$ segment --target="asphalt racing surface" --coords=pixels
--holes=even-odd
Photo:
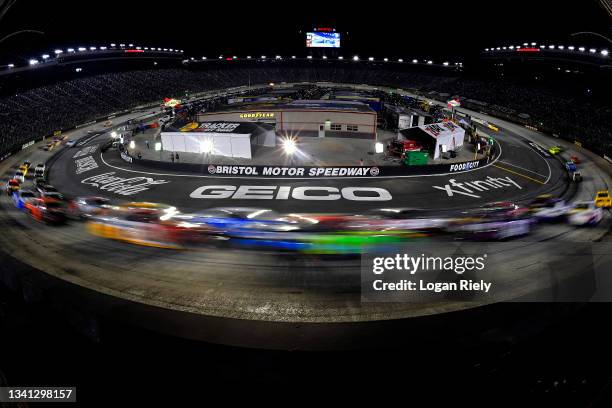
[[[477,207],[485,203],[506,200],[520,202],[527,201],[540,194],[549,193],[561,196],[567,188],[566,172],[558,160],[543,157],[526,143],[525,139],[503,130],[496,137],[501,153],[500,157],[488,165],[474,170],[440,175],[388,177],[357,177],[302,179],[277,177],[219,176],[158,170],[123,161],[115,148],[101,153],[99,145],[111,136],[104,134],[89,140],[82,146],[62,150],[48,173],[50,182],[67,194],[74,196],[99,195],[121,200],[156,202],[173,205],[184,211],[195,211],[213,207],[260,207],[286,212],[332,212],[349,213],[384,207],[406,207],[436,210]],[[494,187],[477,189],[460,183],[485,182],[493,181]],[[229,194],[238,192],[241,186],[251,186],[252,188],[243,187],[244,194]],[[241,198],[241,196],[261,197],[257,199]],[[347,187],[354,194],[346,196]]]
[[[76,298],[92,310],[164,332],[221,343],[276,348],[334,347],[348,339],[353,342],[360,323],[434,315],[472,308],[488,302],[447,299],[425,304],[365,303],[360,302],[360,259],[307,257],[261,251],[201,249],[196,251],[175,251],[127,245],[89,235],[80,222],[57,227],[43,225],[18,212],[3,193],[1,201],[0,221],[4,232],[0,237],[0,244],[8,255],[60,281],[79,288]],[[110,136],[101,129],[99,136],[86,136],[87,127],[68,137],[82,137],[82,144],[73,148],[61,147],[58,152],[44,152],[35,145],[0,164],[0,171],[7,177],[24,159],[35,163],[49,160],[49,182],[69,196],[98,195],[117,201],[147,201],[171,204],[186,212],[215,207],[246,207],[269,208],[284,212],[361,213],[370,209],[404,207],[444,210],[477,207],[485,203],[503,200],[526,202],[545,192],[575,200],[592,200],[596,190],[609,188],[610,165],[588,152],[578,151],[568,143],[543,136],[515,125],[495,120],[503,129],[494,135],[501,149],[501,156],[485,167],[460,173],[417,177],[317,179],[312,180],[239,178],[166,172],[138,167],[122,160],[116,150],[100,151],[100,144]],[[507,256],[507,262],[522,262],[522,267],[506,280],[513,283],[507,297],[520,296],[529,291],[528,277],[548,262],[546,256],[528,242],[589,242],[602,239],[608,232],[611,218],[609,214],[597,228],[578,229],[563,225],[551,225],[538,230],[518,251]],[[532,140],[544,147],[560,144],[583,159],[582,172],[586,180],[578,186],[570,184],[560,160],[544,157],[525,141]],[[380,201],[347,199],[342,191],[350,187],[383,189],[389,193]],[[241,186],[278,186],[264,190],[266,198],[254,199],[230,198]],[[205,186],[226,186],[212,189],[233,192],[225,198],[197,198]],[[499,187],[477,190],[471,182],[492,180]],[[283,199],[277,199],[280,186],[291,192]],[[292,193],[299,187],[310,189],[301,197]],[[333,201],[312,197],[333,194]],[[472,188],[468,191],[459,187],[461,183]],[[376,196],[363,193],[359,198]]]

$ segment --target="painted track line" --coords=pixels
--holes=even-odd
[[[545,179],[548,177],[544,175],[536,172],[515,164],[500,160],[499,159],[499,163],[501,163],[523,170],[541,177]]]
[[[497,165],[494,165],[494,167],[511,173],[527,179],[537,183],[540,184],[545,185],[546,183],[533,178],[517,172]]]

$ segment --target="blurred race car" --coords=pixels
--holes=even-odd
[[[50,223],[63,223],[66,219],[66,207],[64,202],[53,198],[45,197],[41,197],[26,201],[24,205],[24,210],[31,216],[38,221]]]
[[[19,165],[19,170],[22,174],[23,172],[24,177],[27,176],[29,168],[29,165],[25,163],[29,163],[28,161],[20,166]]]
[[[529,210],[510,202],[497,202],[484,205],[478,209],[468,211],[464,211],[458,214],[445,230],[457,239],[478,240],[502,240],[526,235],[530,233],[534,220],[529,214]]]
[[[549,148],[549,153],[553,155],[556,155],[562,152],[563,150],[564,149],[560,146],[553,146]]]
[[[56,188],[48,184],[37,184],[36,187],[37,190],[42,197],[46,197],[53,198],[57,200],[65,200],[65,199],[64,195],[59,192]]]
[[[601,190],[596,193],[594,203],[596,207],[608,208],[612,208],[612,198],[608,190]]]
[[[598,224],[603,218],[603,211],[601,207],[596,207],[593,202],[584,201],[575,203],[573,209],[569,212],[568,216],[568,220],[569,224],[577,226],[589,226]]]
[[[45,168],[45,164],[43,163],[38,163],[35,168],[34,173],[34,177],[42,177],[44,176]]]
[[[101,237],[138,245],[169,249],[184,249],[188,245],[212,241],[220,238],[211,227],[193,222],[189,217],[178,213],[169,217],[162,211],[156,211],[135,209],[128,211],[122,210],[110,212],[104,215],[88,217],[87,230],[94,235]]]
[[[68,205],[68,211],[71,216],[83,218],[98,215],[106,214],[116,207],[110,205],[110,200],[102,197],[90,196],[88,197],[78,197],[70,201]]]
[[[570,158],[571,161],[576,164],[580,164],[581,162],[580,158],[578,156],[574,155],[573,154]]]
[[[21,183],[24,183],[25,181],[25,175],[22,171],[18,170],[13,177],[13,179],[17,180]]]
[[[574,206],[568,203],[561,199],[551,199],[545,204],[537,208],[531,210],[531,214],[539,221],[555,221],[567,216]]]
[[[34,191],[28,190],[22,190],[14,192],[12,196],[13,202],[16,208],[23,211],[25,210],[25,204],[30,200],[37,198],[38,196]]]
[[[21,183],[16,179],[10,179],[6,184],[6,189],[7,195],[11,196],[13,193],[19,191]]]
[[[577,169],[577,168],[576,164],[572,161],[568,161],[566,162],[565,163],[565,167],[567,171],[571,173],[571,172],[575,172]]]

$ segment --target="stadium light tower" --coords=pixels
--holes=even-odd
[[[359,61],[359,57],[356,55],[354,56],[353,57],[353,61]],[[374,59],[371,57],[369,57],[373,59],[372,60]]]
[[[33,66],[34,65],[38,64],[40,62],[36,59],[30,59],[29,61],[29,65]]]

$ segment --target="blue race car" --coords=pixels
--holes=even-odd
[[[38,197],[38,196],[35,192],[28,190],[21,190],[13,193],[12,197],[15,207],[19,210],[24,211],[26,202]]]
[[[565,163],[565,168],[571,173],[575,172],[577,169],[577,168],[576,164],[572,161],[568,161],[566,162]]]

